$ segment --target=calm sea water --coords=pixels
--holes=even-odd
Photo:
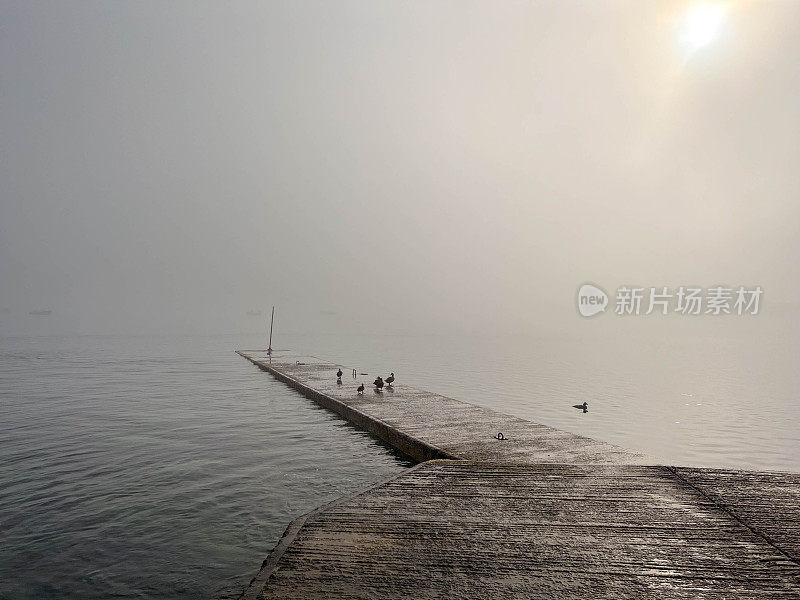
[[[245,338],[139,338],[77,337],[61,338],[2,339],[0,354],[0,596],[4,599],[79,598],[237,598],[292,519],[339,496],[357,491],[406,468],[410,463],[276,381],[232,352]]]
[[[214,337],[55,337],[0,338],[0,598],[236,598],[292,519],[332,499],[365,488],[410,466],[405,459],[293,392],[233,353],[233,349],[263,347],[258,337]],[[337,360],[372,373],[394,371],[400,381],[645,452],[673,464],[800,470],[798,339],[793,335],[762,335],[733,340],[713,336],[689,341],[625,340],[507,339],[320,335],[280,337],[278,346]],[[573,410],[571,404],[588,401],[588,414]]]
[[[397,379],[431,391],[643,452],[666,464],[800,471],[800,370],[796,364],[800,355],[800,328],[795,324],[756,323],[753,328],[727,332],[721,327],[696,336],[688,329],[667,339],[644,332],[622,332],[614,338],[603,335],[582,339],[513,337],[509,338],[360,336],[312,336],[290,339],[292,348],[324,358],[348,357],[351,365],[372,372],[395,372]],[[585,401],[590,405],[586,415],[571,406]]]

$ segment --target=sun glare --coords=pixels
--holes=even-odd
[[[682,42],[691,50],[700,48],[709,44],[715,37],[725,16],[726,6],[719,4],[700,4],[689,10],[682,23],[680,33]]]

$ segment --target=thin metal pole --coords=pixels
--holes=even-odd
[[[271,322],[270,325],[269,346],[267,352],[270,357],[272,353],[271,343],[272,339],[273,326],[274,318],[274,305],[272,308]]]

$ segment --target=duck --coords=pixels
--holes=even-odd
[[[358,386],[357,391],[359,394],[363,394],[365,387],[363,383]]]
[[[341,379],[343,373],[340,367],[337,372],[337,379]]]
[[[383,389],[384,383],[383,379],[379,376],[378,376],[373,383],[376,387],[378,391],[380,391],[382,387]]]
[[[391,387],[395,379],[394,373],[392,372],[389,377],[387,377],[385,381],[388,386]]]
[[[574,405],[573,404],[573,408],[580,409],[581,409],[585,412],[589,411],[588,410],[588,403],[586,402],[582,403],[584,404]]]

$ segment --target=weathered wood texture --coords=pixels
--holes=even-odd
[[[697,469],[685,467],[674,467],[675,472],[699,490],[719,506],[724,508],[742,521],[760,532],[796,562],[800,562],[800,475],[792,473]]]
[[[316,363],[298,365],[292,362],[262,360],[240,352],[242,356],[323,406],[336,412],[358,427],[371,433],[419,461],[440,458],[447,458],[535,464],[543,463],[608,464],[644,464],[652,461],[641,455],[614,445],[500,413],[490,409],[414,388],[400,382],[378,393],[370,383],[374,378],[369,376],[363,396],[356,392],[359,380],[353,380],[347,372],[340,385],[336,381],[337,365]],[[508,439],[503,442],[494,438],[500,432]]]
[[[744,525],[664,466],[501,465],[436,460],[419,466],[393,481],[310,514],[265,578],[267,585],[257,591],[257,599],[299,598],[391,598],[668,599],[795,599],[800,597],[800,568],[750,527]],[[709,486],[724,485],[731,472],[693,470]],[[777,530],[784,529],[782,506],[776,506],[762,521]],[[756,480],[739,473],[742,496]],[[800,477],[783,475],[797,485]]]
[[[356,394],[357,381],[346,376],[337,384],[334,364],[270,361],[239,353],[280,380],[419,461],[427,461],[370,490],[329,504],[294,521],[242,598],[249,600],[285,598],[389,599],[466,598],[587,599],[800,599],[800,474],[767,473],[645,465],[647,457],[607,444],[400,384],[379,393],[368,383],[364,396]],[[493,437],[500,431],[509,439],[503,442]]]

